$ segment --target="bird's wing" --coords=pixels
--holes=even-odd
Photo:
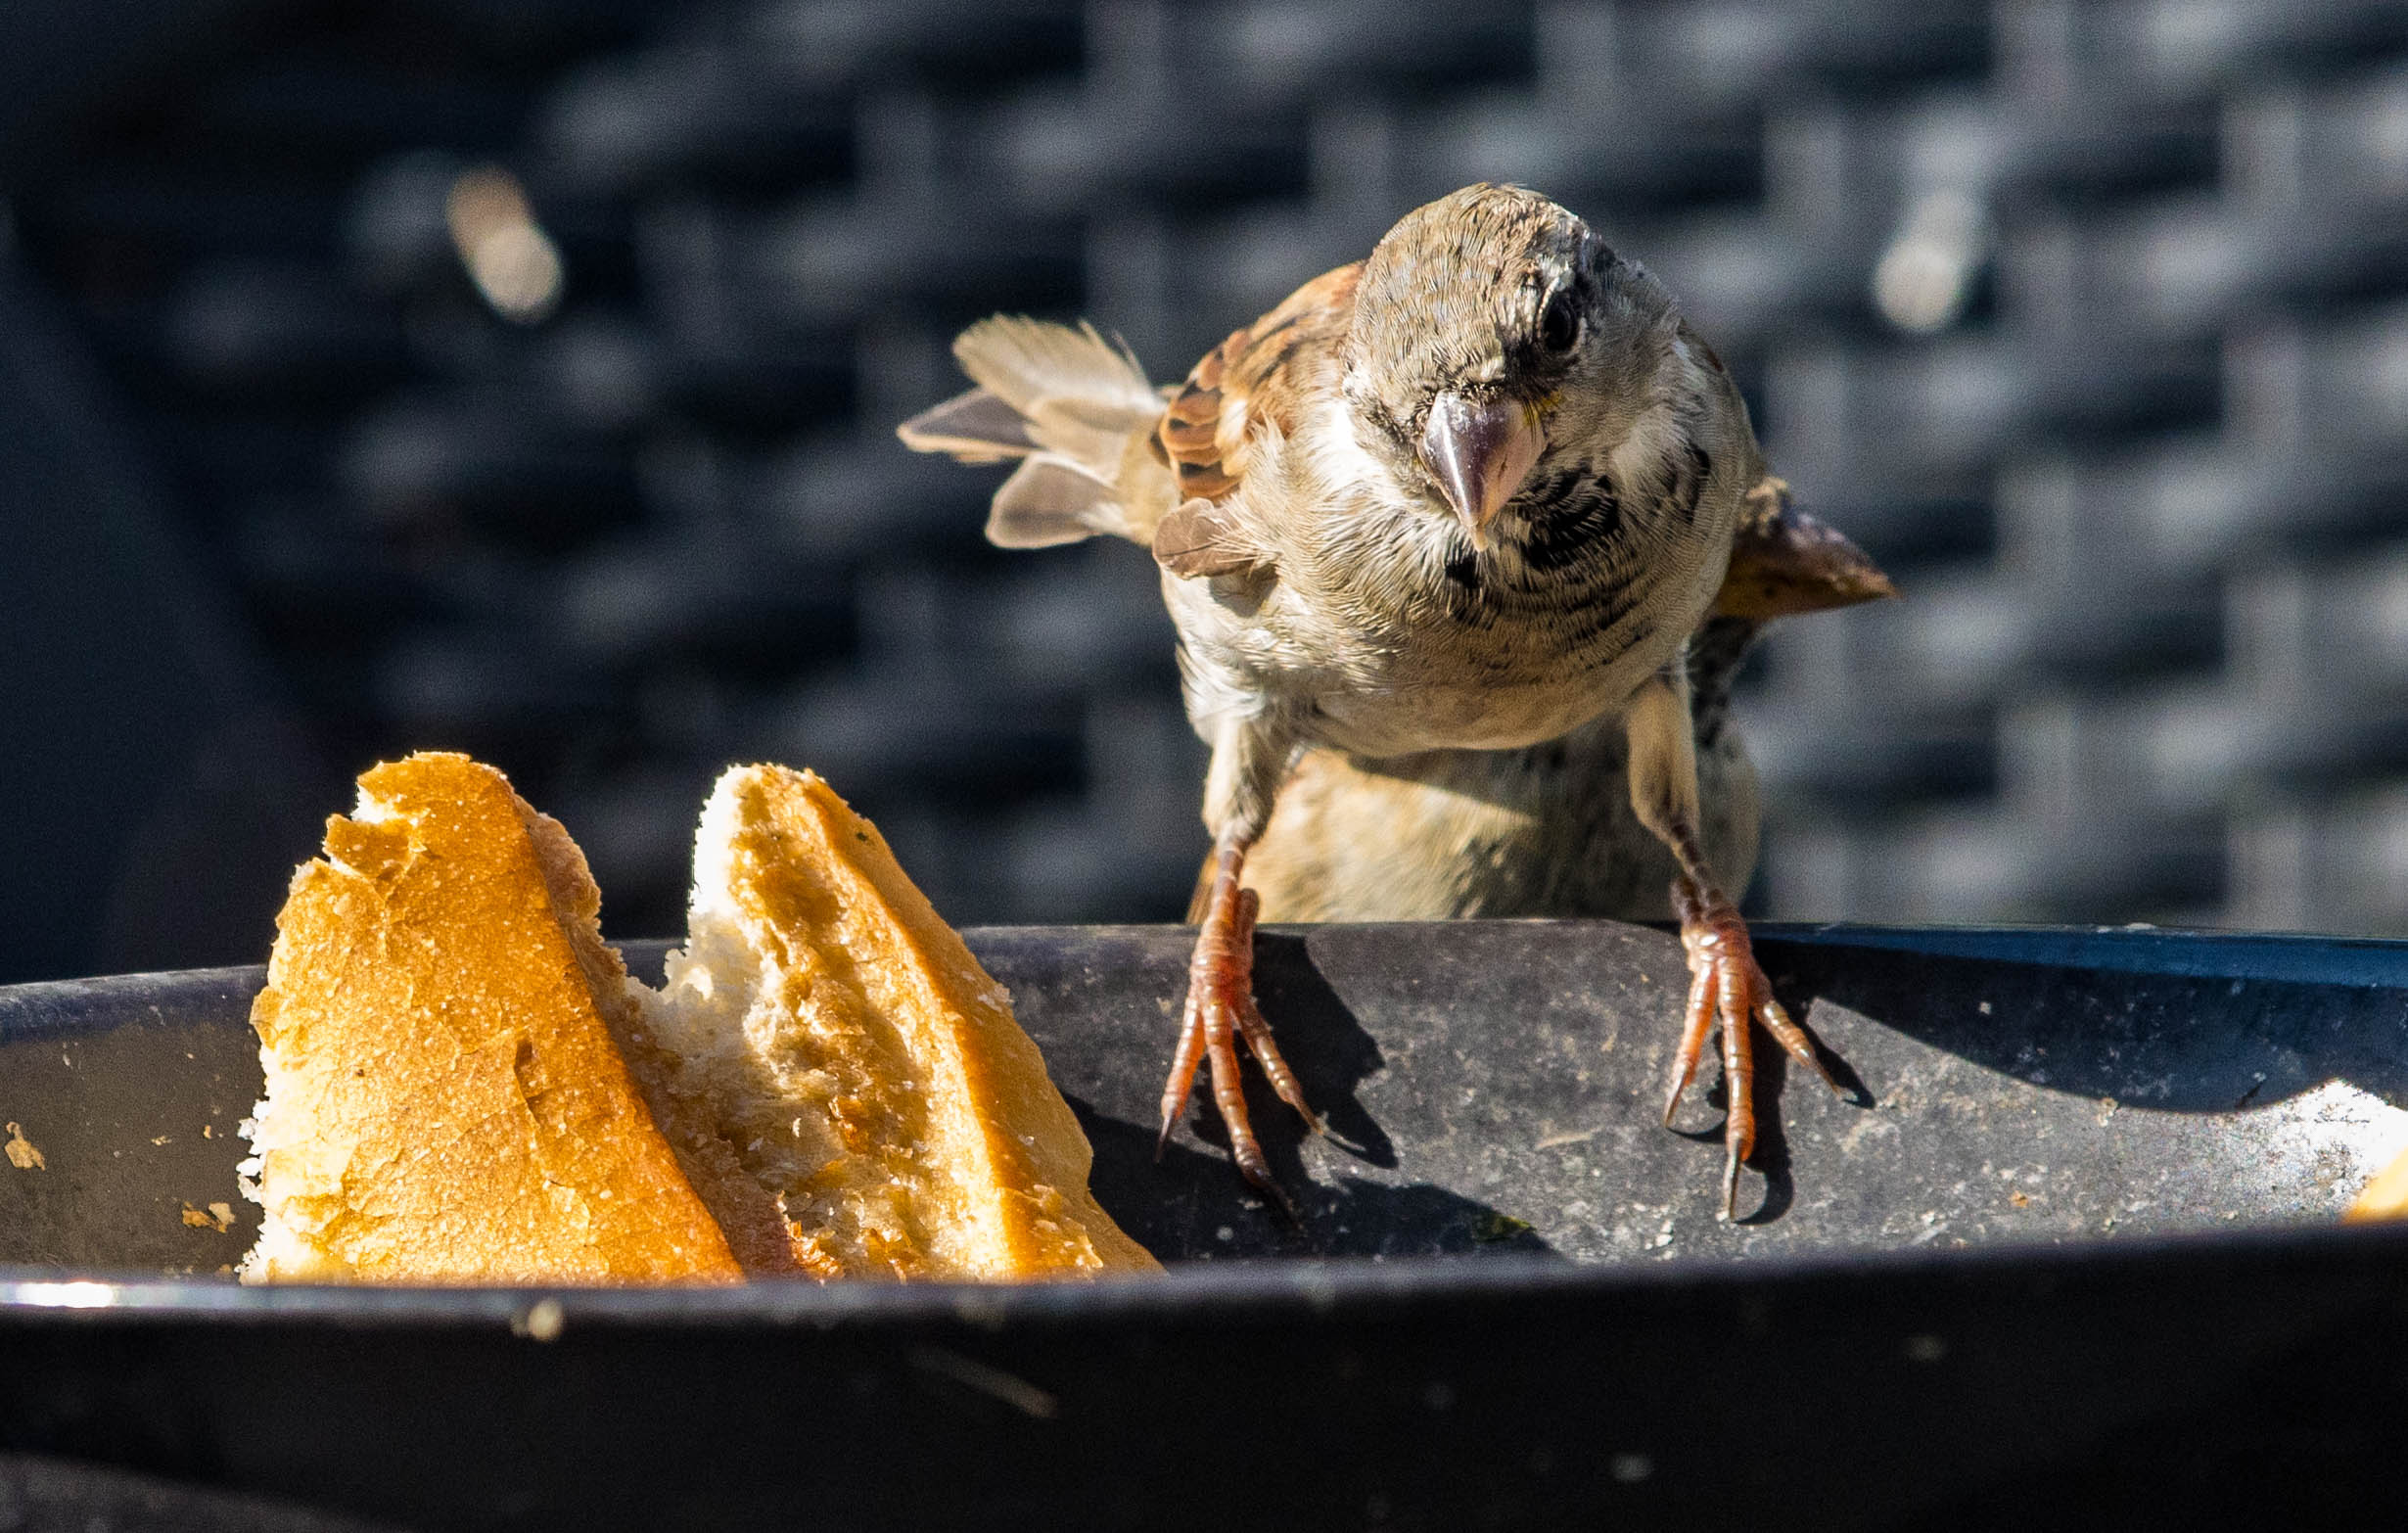
[[[1028,433],[1026,417],[997,395],[982,387],[967,391],[909,419],[896,429],[904,445],[921,452],[946,452],[964,463],[985,464],[1024,457],[1040,449],[1040,443]]]
[[[995,499],[988,529],[990,539],[1006,547],[1036,547],[1073,541],[1103,532],[1150,543],[1155,521],[1173,498],[1162,466],[1139,442],[1151,443],[1165,404],[1127,349],[1084,323],[1077,328],[1001,314],[970,326],[953,343],[956,359],[978,386],[900,425],[899,438],[914,450],[949,453],[962,462],[1022,461]]]
[[[954,356],[971,379],[1025,418],[1035,421],[1051,405],[1069,401],[1091,418],[1132,418],[1151,423],[1161,409],[1160,399],[1126,348],[1107,341],[1088,322],[1072,327],[1011,315],[995,315],[968,328],[953,343]]]
[[[1154,430],[1164,404],[1125,347],[1107,341],[1088,323],[1073,327],[1000,314],[967,328],[953,343],[954,355],[978,387],[921,413],[898,428],[899,436],[915,450],[948,452],[965,461],[991,462],[1047,449],[1104,475],[1118,467],[1124,439]]]
[[[1786,483],[1768,474],[1748,494],[1734,538],[1728,573],[1712,609],[1713,616],[1759,621],[1843,607],[1898,594],[1895,586],[1868,556],[1836,530],[1793,506]]]
[[[1271,557],[1221,508],[1244,478],[1253,443],[1264,434],[1295,435],[1310,399],[1317,396],[1339,365],[1339,350],[1351,321],[1361,261],[1333,269],[1302,287],[1259,320],[1233,333],[1201,360],[1171,399],[1154,439],[1155,453],[1174,471],[1183,502],[1155,529],[1156,558],[1177,576],[1203,576],[1265,568]]]

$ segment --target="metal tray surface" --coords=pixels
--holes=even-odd
[[[1586,1261],[1749,1258],[1780,1252],[2114,1235],[2330,1218],[2408,1138],[2408,945],[2147,932],[1953,931],[1768,927],[1760,945],[1769,973],[1854,1090],[1846,1099],[1792,1072],[1769,1042],[1759,1051],[1763,1133],[1737,1227],[1719,1221],[1719,1093],[1710,1062],[1671,1134],[1657,1120],[1687,977],[1677,942],[1663,932],[1610,922],[1511,922],[1268,929],[1257,946],[1260,999],[1330,1132],[1317,1138],[1250,1077],[1254,1113],[1273,1167],[1307,1209],[1301,1232],[1276,1220],[1231,1172],[1216,1122],[1199,1104],[1157,1165],[1154,1116],[1190,938],[1182,928],[982,929],[967,936],[1004,986],[1095,1146],[1095,1193],[1133,1234],[1166,1260],[1531,1251]],[[260,1076],[247,1011],[262,971],[249,968],[0,988],[0,1112],[43,1157],[44,1170],[0,1175],[0,1265],[212,1274],[249,1247],[258,1211],[238,1194],[234,1169]],[[657,979],[664,943],[628,944],[632,967]]]
[[[1693,1099],[1674,1135],[1654,1123],[1684,980],[1678,944],[1662,931],[1581,921],[1266,930],[1258,948],[1262,1002],[1332,1132],[1315,1139],[1259,1092],[1256,1117],[1307,1221],[1289,1231],[1248,1194],[1194,1117],[1157,1166],[1151,1118],[1188,939],[1175,927],[971,931],[1094,1141],[1098,1198],[1173,1268],[1163,1279],[1026,1288],[759,1285],[731,1291],[252,1290],[209,1278],[248,1246],[256,1214],[233,1189],[239,1124],[259,1088],[247,1011],[257,968],[0,989],[0,1116],[40,1163],[0,1162],[0,1510],[64,1507],[56,1525],[280,1527],[1402,1527],[2060,1525],[2317,1514],[2352,1526],[2388,1495],[2408,1418],[2408,1229],[2335,1229],[2333,1214],[2408,1138],[2408,944],[2127,931],[1764,927],[1766,967],[1856,1090],[1845,1101],[1766,1058],[1767,1133],[1740,1225],[1716,1222],[1719,1112]],[[630,962],[656,972],[663,944],[635,944]]]

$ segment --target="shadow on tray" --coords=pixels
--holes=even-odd
[[[1221,1143],[1206,1151],[1174,1140],[1155,1163],[1155,1134],[1146,1127],[1099,1114],[1075,1096],[1069,1099],[1094,1148],[1092,1193],[1126,1231],[1165,1261],[1269,1256],[1376,1256],[1505,1252],[1551,1255],[1551,1248],[1526,1223],[1481,1201],[1427,1184],[1394,1185],[1344,1175],[1331,1182],[1308,1181],[1295,1154],[1295,1135],[1282,1133],[1280,1154],[1267,1130],[1264,1142],[1274,1171],[1304,1205],[1304,1227],[1294,1229],[1235,1173]]]
[[[2401,1047],[2403,994],[2389,988],[2121,971],[1935,955],[1876,948],[1766,942],[1759,949],[1784,1003],[1802,1017],[1817,1003],[1835,1005],[1937,1048],[2039,1087],[2159,1110],[2217,1113],[2267,1106],[2338,1077],[2396,1104],[2408,1104],[2408,1050]]]

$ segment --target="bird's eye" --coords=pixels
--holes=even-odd
[[[1547,302],[1540,317],[1539,338],[1542,346],[1551,353],[1561,354],[1570,352],[1578,339],[1580,324],[1570,291],[1566,288],[1557,290]]]

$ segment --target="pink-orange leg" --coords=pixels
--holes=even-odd
[[[1673,893],[1692,982],[1664,1109],[1668,1127],[1700,1060],[1708,1035],[1719,1029],[1728,1104],[1726,1127],[1725,1219],[1736,1219],[1738,1171],[1754,1147],[1756,1122],[1753,1098],[1754,1062],[1751,1021],[1760,1022],[1791,1057],[1811,1069],[1836,1092],[1845,1092],[1819,1055],[1811,1040],[1782,1007],[1754,955],[1744,921],[1735,906],[1710,883],[1685,876],[1676,882]]]
[[[1182,1010],[1180,1036],[1162,1098],[1158,1158],[1187,1101],[1199,1065],[1209,1065],[1212,1094],[1229,1137],[1232,1159],[1248,1182],[1294,1217],[1296,1204],[1273,1177],[1253,1130],[1243,1094],[1236,1045],[1240,1040],[1254,1056],[1276,1094],[1299,1113],[1316,1133],[1321,1129],[1252,997],[1252,943],[1260,897],[1238,884],[1243,853],[1226,846],[1218,854],[1214,876],[1190,966],[1189,987]]]

